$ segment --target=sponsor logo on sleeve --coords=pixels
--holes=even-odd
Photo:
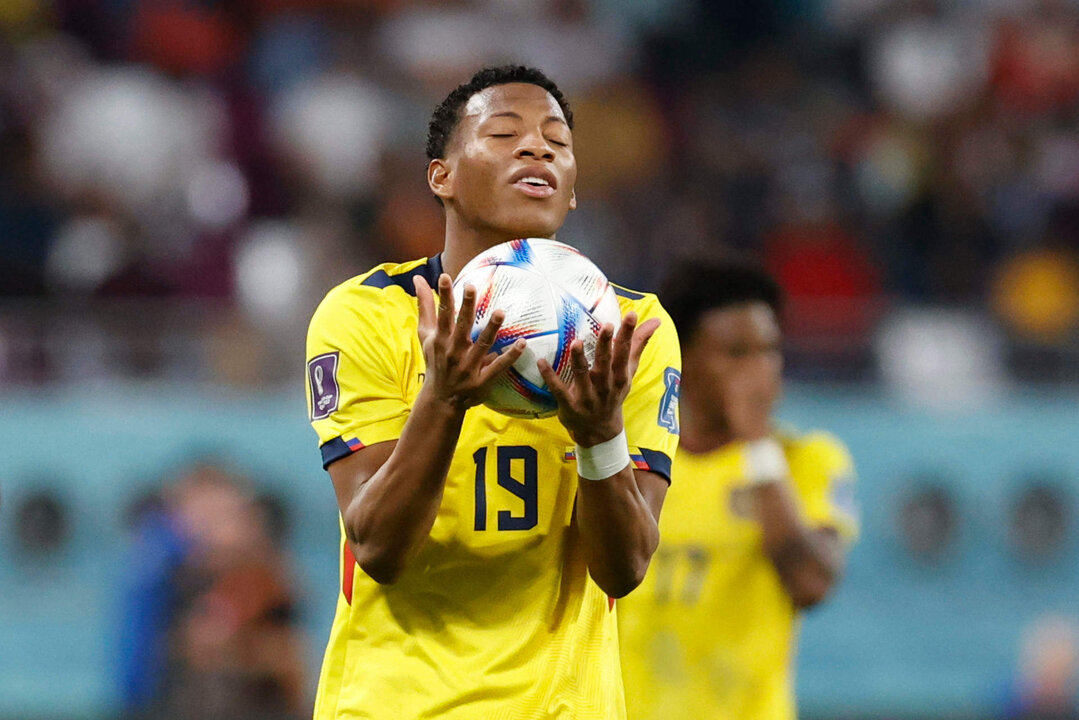
[[[308,362],[308,377],[312,403],[311,420],[317,420],[324,419],[339,408],[339,390],[337,378],[337,371],[339,363],[339,352],[332,352],[315,357]]]

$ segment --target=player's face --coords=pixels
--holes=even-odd
[[[541,87],[525,83],[512,83],[488,88],[472,96],[463,108],[461,120],[447,149],[446,172],[443,200],[468,226],[511,239],[517,237],[551,237],[561,226],[569,210],[575,207],[574,187],[577,173],[570,129],[556,100]]]
[[[697,332],[684,352],[682,396],[691,396],[696,405],[725,416],[730,414],[732,403],[743,400],[760,404],[760,412],[768,412],[780,393],[783,362],[781,351],[781,333],[777,319],[771,308],[765,302],[750,302],[710,311],[701,317]]]

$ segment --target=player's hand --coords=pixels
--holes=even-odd
[[[572,378],[568,384],[563,381],[543,358],[538,363],[539,371],[558,403],[558,417],[575,442],[582,447],[590,447],[615,437],[623,430],[622,406],[630,390],[632,380],[645,347],[661,322],[656,318],[650,319],[637,328],[637,313],[626,313],[616,338],[613,325],[608,324],[601,330],[595,350],[593,365],[589,368],[582,341],[576,340],[571,347]]]
[[[464,410],[481,402],[493,381],[519,358],[526,345],[525,340],[520,340],[500,354],[490,352],[498,331],[504,320],[504,312],[495,309],[489,321],[474,342],[470,338],[475,317],[476,291],[472,285],[465,285],[460,313],[456,313],[451,277],[443,272],[438,279],[439,306],[436,311],[431,287],[423,277],[414,277],[419,309],[418,335],[423,348],[426,364],[424,387],[434,394],[435,398],[450,405],[455,409]]]
[[[732,433],[736,439],[746,441],[758,440],[767,436],[772,432],[772,415],[781,393],[781,379],[779,373],[768,364],[758,363],[746,367],[738,372],[727,382],[723,395],[727,419]]]

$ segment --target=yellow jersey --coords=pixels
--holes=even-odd
[[[478,405],[467,412],[430,537],[394,585],[379,585],[357,566],[342,533],[340,550],[342,586],[320,676],[314,714],[317,720],[372,718],[402,720],[420,718],[617,719],[626,717],[613,604],[589,577],[573,518],[577,478],[572,439],[556,418],[517,420]],[[331,290],[313,315],[307,341],[308,412],[320,441],[324,467],[365,446],[399,438],[425,375],[424,357],[417,333],[418,311],[412,277],[421,273],[433,288],[442,269],[439,256],[402,264],[384,264]],[[668,478],[677,440],[677,398],[681,358],[674,326],[654,296],[617,289],[622,313],[635,309],[642,320],[660,316],[664,321],[645,350],[624,407],[625,430],[634,464]]]
[[[763,547],[760,526],[754,521],[752,495],[746,483],[744,444],[734,442],[704,455],[679,451],[671,470],[675,485],[668,494],[660,521],[661,541],[643,584],[619,603],[622,653],[629,720],[792,720],[795,716],[792,670],[798,615]],[[848,451],[837,439],[821,432],[798,437],[781,437],[801,515],[810,526],[835,528],[848,543],[857,536],[857,524],[853,491],[854,470]]]

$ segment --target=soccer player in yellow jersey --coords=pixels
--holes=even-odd
[[[590,368],[579,340],[572,347],[573,378],[565,384],[541,361],[541,370],[558,402],[558,416],[540,420],[511,419],[478,404],[492,381],[521,355],[521,340],[499,355],[489,351],[504,315],[497,311],[473,343],[469,336],[477,302],[475,288],[466,288],[456,321],[451,279],[476,253],[519,237],[553,237],[576,202],[571,112],[557,87],[537,69],[486,68],[449,94],[433,113],[428,134],[428,186],[446,210],[445,250],[435,257],[399,264],[383,264],[331,290],[312,318],[307,343],[308,408],[337,497],[341,522],[341,591],[319,682],[315,711],[316,720],[343,718],[551,719],[616,719],[625,717],[614,602],[641,583],[658,540],[658,520],[676,444],[679,350],[673,325],[654,296],[618,289],[623,318],[620,328],[604,327]]]
[[[772,278],[754,266],[737,262],[697,260],[675,266],[660,293],[683,340],[684,378],[681,400],[681,444],[672,469],[673,486],[660,523],[662,540],[643,584],[620,604],[620,624],[627,703],[630,720],[794,720],[792,672],[799,611],[821,603],[840,575],[846,548],[858,532],[853,505],[853,469],[849,453],[836,438],[821,432],[798,434],[777,429],[772,417],[781,387],[780,290]]]

